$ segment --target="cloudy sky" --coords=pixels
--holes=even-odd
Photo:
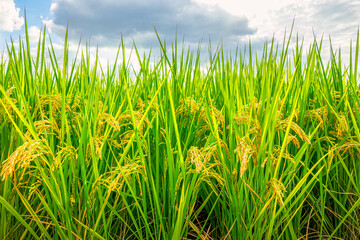
[[[70,51],[75,52],[81,37],[83,43],[90,41],[93,51],[98,44],[101,61],[113,60],[122,34],[127,48],[131,49],[133,39],[141,51],[147,52],[150,48],[155,49],[159,47],[154,29],[155,26],[161,38],[173,42],[176,30],[179,39],[195,49],[201,41],[205,47],[209,37],[215,46],[221,41],[226,49],[234,51],[237,45],[243,49],[250,39],[255,50],[261,50],[265,42],[269,42],[273,36],[281,43],[286,29],[288,33],[295,17],[294,37],[297,33],[304,41],[304,46],[308,46],[313,41],[314,33],[318,39],[323,36],[327,43],[330,35],[334,49],[342,48],[344,59],[349,52],[349,45],[351,40],[355,41],[357,32],[360,22],[360,1],[348,0],[236,0],[90,0],[0,0],[0,52],[4,52],[11,36],[15,42],[24,35],[24,9],[26,9],[30,36],[30,40],[35,46],[41,29],[46,25],[56,49],[61,51],[67,23],[69,23]],[[328,55],[329,50],[325,48],[324,55]]]

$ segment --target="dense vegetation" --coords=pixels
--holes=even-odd
[[[253,56],[250,50],[227,55],[219,47],[213,55],[209,50],[209,64],[204,72],[199,51],[193,52],[173,42],[169,50],[160,40],[161,56],[154,64],[147,55],[142,57],[134,46],[140,67],[135,73],[125,56],[123,43],[120,45],[117,60],[112,67],[100,66],[97,58],[92,62],[88,51],[79,54],[77,60],[69,61],[68,41],[66,36],[61,67],[52,45],[45,46],[45,28],[35,55],[31,56],[28,35],[17,47],[11,42],[7,50],[8,59],[0,64],[0,239],[280,239],[357,239],[360,234],[360,134],[359,129],[360,99],[358,65],[359,37],[348,67],[344,68],[339,50],[326,64],[320,56],[322,42],[314,41],[306,53],[298,40],[294,49],[289,48],[290,37],[279,46],[275,42],[265,45],[262,55]]]

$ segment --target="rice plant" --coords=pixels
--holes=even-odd
[[[322,41],[315,40],[306,52],[298,39],[294,49],[289,49],[290,35],[280,45],[274,42],[265,45],[262,54],[254,55],[250,44],[248,52],[237,51],[235,55],[228,55],[219,47],[209,58],[207,69],[203,71],[200,50],[193,52],[175,42],[169,48],[159,37],[160,57],[153,65],[149,54],[141,57],[135,44],[133,50],[137,57],[140,69],[134,73],[125,54],[124,42],[120,43],[114,67],[101,66],[97,57],[91,61],[89,51],[82,52],[71,63],[66,33],[63,57],[61,66],[52,44],[46,45],[46,29],[40,36],[36,54],[31,56],[28,32],[26,27],[26,37],[16,48],[12,41],[7,45],[7,59],[0,64],[0,239],[342,239],[358,239],[360,232],[360,136],[359,128],[360,110],[360,89],[358,72],[359,34],[348,66],[344,68],[339,51],[333,52],[330,62],[324,62],[321,56]]]

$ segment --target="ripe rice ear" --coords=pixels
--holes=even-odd
[[[53,156],[51,150],[47,144],[45,140],[30,140],[25,142],[12,153],[9,158],[6,159],[3,163],[2,170],[1,168],[0,176],[3,181],[9,177],[13,177],[16,171],[20,169],[26,170],[24,169],[30,168],[31,164],[35,159],[39,159],[44,162],[48,162],[42,158],[47,155]],[[22,176],[19,177],[22,178]]]

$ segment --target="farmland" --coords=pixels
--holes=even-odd
[[[124,44],[120,44],[117,60],[110,66],[101,66],[97,57],[92,60],[88,51],[80,52],[75,60],[69,58],[68,40],[66,35],[61,63],[52,45],[46,45],[44,29],[35,54],[31,54],[28,35],[17,47],[12,43],[8,44],[7,58],[0,65],[0,239],[321,239],[357,239],[360,233],[360,92],[358,67],[359,36],[353,47],[349,65],[344,67],[338,50],[327,63],[321,57],[322,40],[313,42],[306,51],[299,40],[290,50],[290,36],[279,45],[275,42],[265,45],[262,53],[252,54],[251,50],[227,54],[220,48],[209,56],[206,71],[202,66],[200,51],[188,50],[176,42],[169,45],[159,40],[160,58],[154,63],[149,55],[143,55],[133,48],[140,68],[134,72],[125,56]]]

